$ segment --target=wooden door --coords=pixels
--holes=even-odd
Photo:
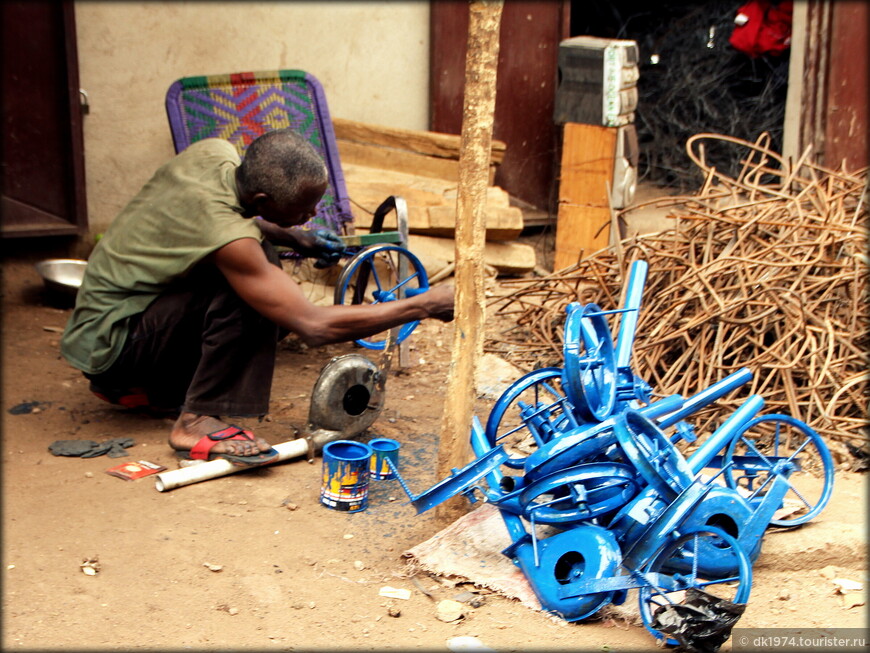
[[[81,107],[78,76],[73,2],[38,1],[0,2],[0,24],[2,28],[2,97],[3,107],[2,152],[2,215],[0,237],[81,235],[87,226],[86,214]]]
[[[570,3],[562,0],[519,1],[505,1],[501,19],[499,60],[493,137],[507,144],[505,156],[497,171],[495,182],[513,196],[541,209],[555,209],[560,137],[559,127],[553,122],[559,41],[568,37]],[[462,126],[463,93],[469,8],[467,1],[440,0],[431,3],[430,130],[460,135]]]

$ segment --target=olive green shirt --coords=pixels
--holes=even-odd
[[[61,352],[73,366],[87,373],[97,374],[106,371],[118,357],[124,345],[129,317],[144,311],[167,286],[187,273],[206,256],[240,237],[262,240],[262,234],[254,220],[242,217],[236,189],[235,172],[241,160],[233,144],[219,139],[207,139],[195,143],[160,168],[110,225],[91,254],[74,309],[61,340]]]

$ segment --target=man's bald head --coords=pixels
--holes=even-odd
[[[325,185],[328,181],[328,171],[319,153],[302,135],[290,128],[285,128],[267,132],[260,136],[249,145],[237,173],[237,180],[242,185],[244,193],[251,196],[260,193],[265,193],[279,202],[288,202],[299,198],[307,189]]]

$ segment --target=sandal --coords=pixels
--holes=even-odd
[[[225,452],[213,452],[213,447],[219,442],[229,440],[254,441],[254,437],[252,432],[234,425],[230,425],[222,429],[203,436],[189,451],[183,450],[176,451],[176,455],[182,459],[208,461],[221,458],[227,460],[236,466],[249,467],[267,464],[275,461],[279,454],[277,450],[272,448],[264,452],[248,456],[239,455]]]

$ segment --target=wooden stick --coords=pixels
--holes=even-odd
[[[473,460],[470,442],[478,363],[483,351],[485,305],[483,251],[485,239],[485,213],[495,102],[500,20],[504,0],[475,0],[470,3],[463,117],[460,152],[455,248],[456,315],[451,363],[449,368],[438,456],[438,478],[447,478],[453,468],[460,469]],[[438,505],[438,521],[452,521],[467,510],[467,500],[460,495]]]

